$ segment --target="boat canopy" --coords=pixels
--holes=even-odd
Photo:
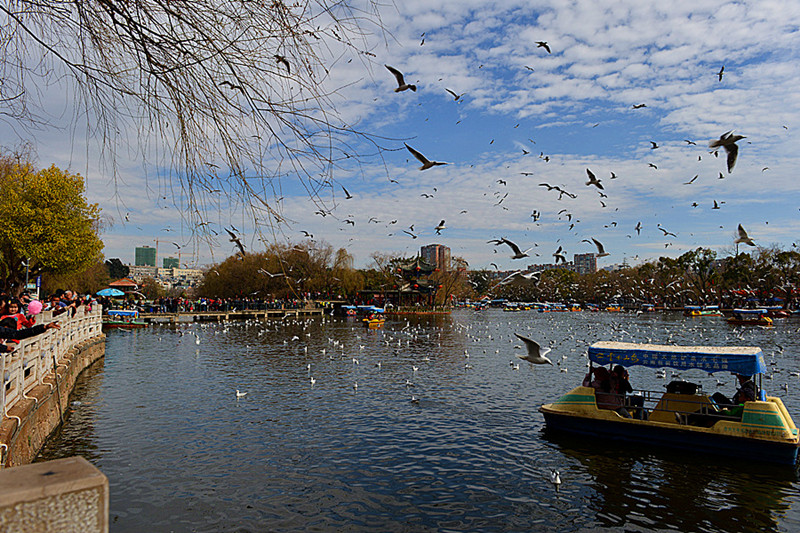
[[[367,313],[384,313],[386,309],[371,305],[360,305],[356,307],[359,309],[357,310]]]
[[[756,347],[679,346],[600,341],[590,346],[588,352],[590,361],[600,364],[619,364],[623,366],[643,365],[654,368],[667,367],[681,369],[699,368],[708,372],[728,371],[738,374],[749,376],[766,372],[766,367],[761,349]]]
[[[768,312],[767,309],[763,308],[760,308],[756,309],[734,309],[733,312],[735,314],[745,315],[750,314],[765,314]]]
[[[138,310],[112,310],[114,309],[107,311],[108,316],[113,317],[129,317],[138,318]]]

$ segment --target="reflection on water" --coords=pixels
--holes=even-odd
[[[734,330],[719,319],[687,319],[681,316],[580,313],[545,314],[457,311],[450,317],[387,321],[384,330],[367,330],[356,321],[332,319],[170,326],[109,334],[105,360],[84,373],[73,395],[70,417],[42,451],[41,460],[82,454],[99,467],[110,479],[112,531],[265,531],[350,530],[405,531],[633,530],[728,531],[798,530],[798,478],[795,469],[669,451],[549,436],[537,408],[580,383],[586,368],[585,347],[597,340],[690,344],[755,345],[763,348],[772,374],[764,385],[776,393],[786,382],[790,391],[781,394],[790,412],[800,419],[800,379],[788,374],[797,367],[796,323],[787,321],[770,330]],[[511,366],[519,351],[515,331],[551,345],[556,367]],[[736,386],[730,377],[689,370],[682,377],[702,384],[705,390],[732,393]],[[632,368],[633,387],[662,390],[665,382],[651,369]],[[559,469],[563,483],[558,493],[549,482],[550,469]],[[235,389],[249,393],[237,401]],[[716,379],[728,382],[718,390]]]

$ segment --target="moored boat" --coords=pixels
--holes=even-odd
[[[733,316],[726,319],[727,323],[732,325],[753,326],[769,327],[773,326],[773,321],[767,314],[767,309],[733,309]]]
[[[383,314],[384,309],[380,308],[374,308],[372,312],[362,319],[364,326],[370,329],[375,329],[383,327],[385,322],[385,318]]]
[[[540,407],[549,430],[618,441],[626,441],[646,446],[653,445],[706,453],[788,464],[796,464],[800,439],[797,428],[782,401],[778,397],[767,396],[761,388],[761,375],[766,369],[761,348],[747,347],[669,346],[612,342],[597,342],[589,348],[589,361],[600,365],[643,366],[654,368],[670,367],[680,369],[698,368],[710,372],[727,371],[754,378],[755,401],[745,401],[740,405],[729,405],[718,403],[689,382],[672,382],[666,392],[640,391],[623,403],[624,396],[611,394],[598,387],[597,379],[588,386],[577,387],[554,402]],[[626,409],[615,409],[612,405],[626,405]],[[590,367],[596,376],[601,374],[598,369]],[[609,371],[600,366],[607,376]]]
[[[684,309],[684,316],[694,317],[701,316],[723,316],[718,305],[707,305],[703,306],[691,305],[687,305]]]
[[[103,329],[134,329],[147,327],[149,323],[139,320],[139,314],[137,310],[112,310],[107,311],[107,317],[103,319],[102,326]]]
[[[771,318],[785,318],[790,316],[790,313],[784,309],[780,306],[766,306],[759,309],[765,309],[767,312],[767,316]]]

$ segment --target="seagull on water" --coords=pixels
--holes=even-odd
[[[557,492],[559,492],[561,483],[560,474],[558,470],[553,470],[551,473],[550,479],[551,483],[555,486]]]
[[[416,85],[408,84],[404,81],[404,77],[402,73],[398,70],[388,65],[384,66],[395,76],[398,86],[393,92],[401,92],[409,89],[415,92],[417,88]]]
[[[404,143],[405,146],[412,155],[422,163],[422,165],[418,170],[426,170],[435,166],[444,165],[449,164],[445,162],[429,161],[424,155],[409,146],[408,144]]]
[[[236,399],[241,398],[247,395],[247,392],[240,392],[237,388],[236,391]]]
[[[733,135],[733,129],[721,135],[718,140],[713,140],[709,142],[709,148],[716,148],[722,146],[727,153],[727,164],[728,172],[731,173],[735,165],[738,154],[738,146],[734,143],[746,137],[739,135]]]
[[[515,333],[515,336],[525,343],[527,350],[527,355],[520,355],[516,356],[533,364],[553,364],[551,360],[546,357],[546,354],[550,352],[550,348],[546,349],[542,352],[539,344],[533,340]]]

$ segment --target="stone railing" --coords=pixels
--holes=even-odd
[[[61,325],[61,329],[50,329],[40,335],[20,341],[18,347],[13,353],[3,353],[0,368],[3,384],[0,396],[2,419],[7,419],[9,410],[22,400],[30,399],[26,396],[34,388],[45,383],[52,386],[53,380],[43,381],[48,375],[52,376],[62,358],[77,345],[91,338],[102,334],[102,308],[99,304],[90,307],[85,306],[79,307],[73,316],[70,310],[54,317],[51,312],[44,312],[36,317],[36,324],[46,324],[55,320]]]

